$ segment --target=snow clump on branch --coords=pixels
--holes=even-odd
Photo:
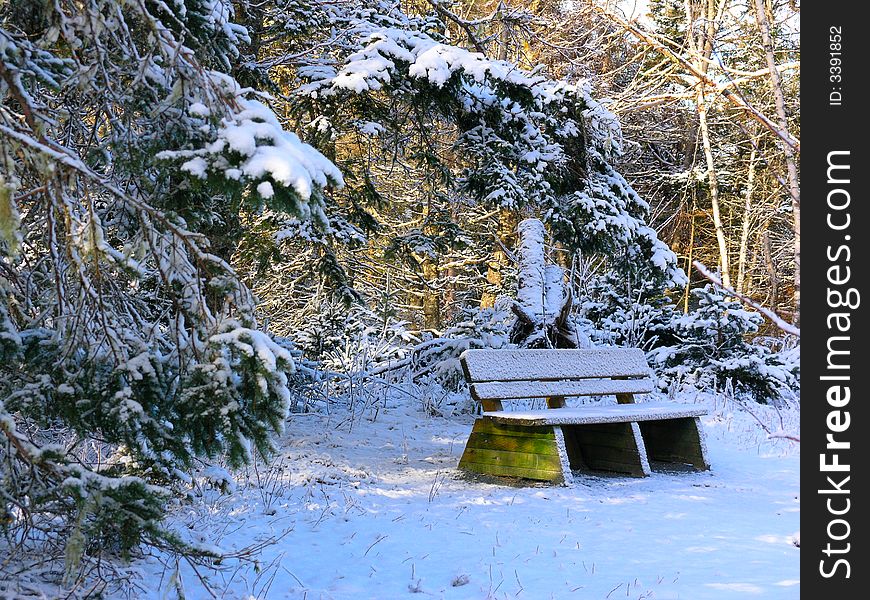
[[[158,154],[159,160],[185,159],[179,169],[200,180],[211,176],[250,185],[253,191],[262,201],[274,200],[281,191],[292,212],[304,220],[310,219],[325,224],[327,220],[322,192],[329,184],[339,188],[344,185],[342,173],[331,161],[313,147],[301,141],[295,133],[284,130],[276,115],[265,103],[243,96],[252,90],[242,88],[232,77],[216,72],[211,77],[241,110],[227,116],[220,121],[213,140],[201,148],[190,150],[164,151]],[[189,114],[196,116],[208,116],[203,103],[196,101],[188,109]],[[266,99],[266,94],[257,94]]]

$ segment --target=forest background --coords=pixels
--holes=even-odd
[[[720,390],[749,403],[797,403],[799,340],[736,299],[741,296],[778,314],[792,334],[800,323],[799,5],[792,0],[651,0],[648,5],[596,0],[358,0],[165,0],[5,0],[0,5],[0,425],[3,434],[0,512],[5,533],[18,550],[49,544],[73,580],[84,555],[103,550],[126,555],[142,543],[203,553],[160,525],[164,508],[206,460],[224,460],[231,469],[272,454],[289,412],[306,412],[363,386],[429,382],[453,391],[463,387],[456,357],[465,348],[602,344],[642,347],[656,371],[663,394],[680,389]],[[515,300],[521,271],[518,226],[527,218],[544,222],[549,270],[536,323],[523,322]],[[727,293],[692,266],[695,260],[715,271]],[[551,325],[571,333],[558,343]]]

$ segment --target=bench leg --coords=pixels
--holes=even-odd
[[[551,426],[524,426],[500,424],[485,417],[476,420],[462,456],[459,463],[459,469],[472,473],[483,475],[521,478],[560,484],[570,483],[571,475],[565,450],[565,442],[560,428]]]
[[[556,444],[560,461],[560,466],[562,474],[562,483],[565,485],[569,485],[573,483],[573,476],[570,465],[570,460],[567,451],[566,442],[563,427],[559,426],[553,426]]]
[[[641,422],[640,427],[650,460],[655,462],[677,464],[691,465],[698,470],[708,470],[710,466],[707,458],[706,445],[698,417],[688,417],[684,418]]]
[[[637,423],[630,423],[615,423],[593,424],[563,426],[568,457],[572,469],[590,471],[608,471],[642,477],[651,473],[642,435]]]

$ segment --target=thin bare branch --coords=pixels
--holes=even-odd
[[[728,294],[737,298],[742,302],[752,307],[768,319],[778,328],[786,333],[800,337],[800,329],[789,323],[771,310],[761,305],[730,287],[724,286],[719,278],[698,261],[693,261],[693,265],[698,271],[703,276]]]

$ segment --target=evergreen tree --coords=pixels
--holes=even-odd
[[[691,291],[697,300],[697,309],[685,315],[673,314],[670,323],[661,329],[669,332],[668,338],[662,338],[649,354],[651,364],[656,368],[665,384],[689,384],[701,390],[723,390],[730,385],[736,394],[763,403],[778,400],[788,390],[797,390],[798,383],[797,365],[785,363],[781,357],[764,346],[750,341],[747,337],[757,332],[763,318],[757,313],[743,309],[739,302],[725,297],[723,293],[708,285]]]
[[[179,545],[179,539],[159,526],[165,500],[197,456],[224,456],[233,466],[270,452],[290,405],[294,366],[291,351],[257,328],[253,298],[229,263],[241,236],[244,211],[273,210],[323,225],[324,188],[342,185],[341,172],[324,156],[282,127],[263,94],[241,86],[232,75],[250,38],[245,28],[233,22],[234,8],[228,0],[177,0],[173,2],[62,1],[4,3],[0,9],[0,202],[0,427],[3,435],[0,501],[5,525],[37,532],[59,517],[66,526],[68,567],[76,573],[85,549],[131,550],[144,535],[154,543]]]

